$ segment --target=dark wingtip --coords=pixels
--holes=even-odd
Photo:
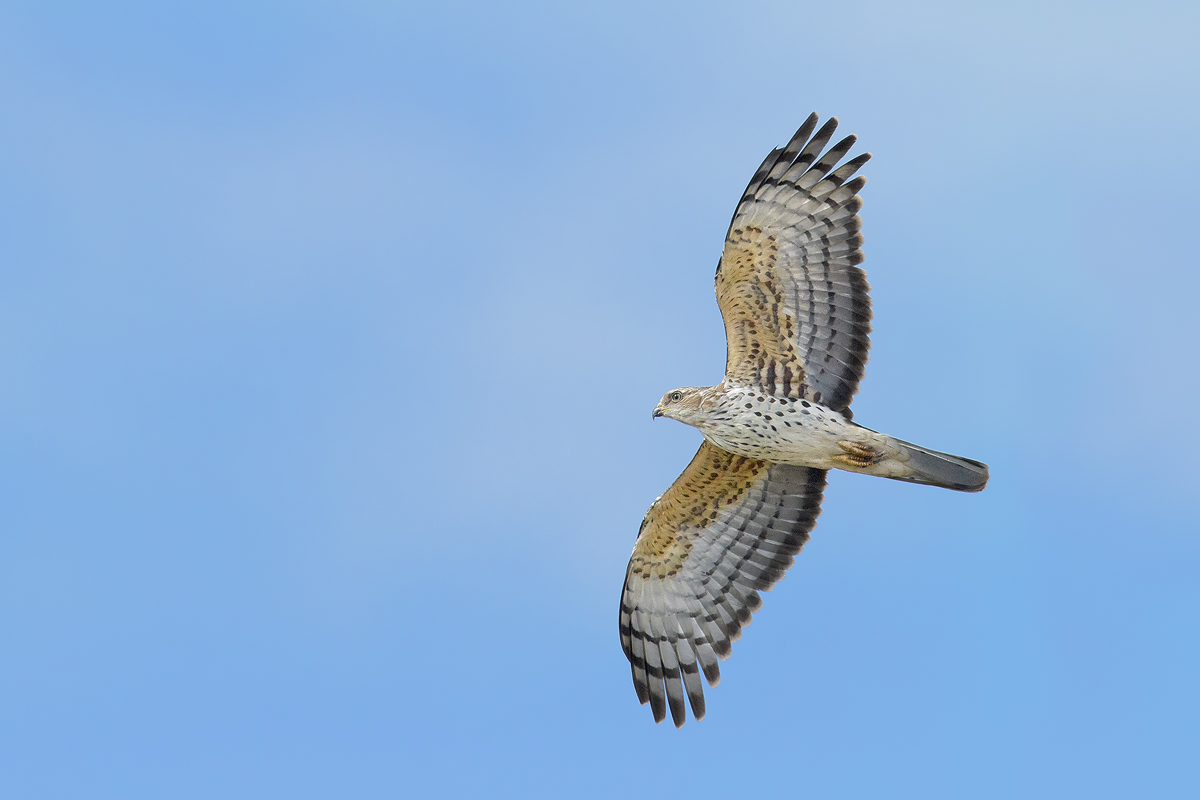
[[[655,723],[658,724],[665,720],[667,712],[665,696],[659,692],[651,691],[649,695],[650,704]]]

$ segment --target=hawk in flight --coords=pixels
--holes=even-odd
[[[867,362],[871,314],[866,274],[856,266],[863,261],[859,193],[866,179],[852,175],[871,157],[866,153],[837,166],[857,139],[849,135],[823,153],[838,124],[832,117],[814,134],[819,118],[813,113],[784,147],[772,151],[755,173],[736,208],[716,272],[715,287],[728,341],[725,379],[715,387],[684,387],[665,394],[653,412],[699,428],[705,438],[697,454],[672,486],[652,504],[641,525],[627,572],[620,605],[620,637],[640,703],[650,703],[656,723],[665,719],[668,708],[677,728],[686,721],[685,696],[697,721],[706,713],[701,672],[711,687],[719,682],[718,659],[724,659],[761,603],[759,593],[779,582],[815,526],[829,469],[836,469],[971,492],[983,490],[989,477],[986,464],[920,447],[855,424],[849,408]]]

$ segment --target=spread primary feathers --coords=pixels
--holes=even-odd
[[[871,156],[863,154],[838,166],[857,139],[848,135],[822,154],[838,125],[832,117],[814,134],[819,117],[813,113],[783,148],[773,150],[755,173],[736,208],[716,275],[716,293],[726,329],[727,359],[725,378],[717,387],[689,387],[666,393],[654,412],[696,426],[706,438],[690,465],[645,514],[629,564],[620,607],[620,637],[640,703],[650,703],[656,722],[665,719],[668,709],[677,728],[686,720],[685,697],[697,721],[705,715],[703,681],[714,687],[719,681],[718,660],[725,658],[762,601],[758,593],[779,581],[815,527],[829,468],[833,468],[966,491],[983,490],[989,475],[985,464],[913,445],[855,424],[848,408],[862,378],[868,353],[871,313],[866,274],[856,266],[863,261],[859,193],[866,179],[852,176]]]

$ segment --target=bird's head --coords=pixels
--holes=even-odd
[[[696,387],[683,387],[669,392],[662,397],[652,415],[656,418],[665,416],[689,424],[694,425],[703,420],[707,416],[701,405],[704,398],[705,389]]]

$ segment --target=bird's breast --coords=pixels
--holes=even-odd
[[[842,452],[836,442],[845,439],[850,425],[841,414],[811,401],[774,397],[747,389],[728,391],[722,409],[698,426],[707,439],[717,446],[741,456],[780,463],[826,468],[832,458]]]

